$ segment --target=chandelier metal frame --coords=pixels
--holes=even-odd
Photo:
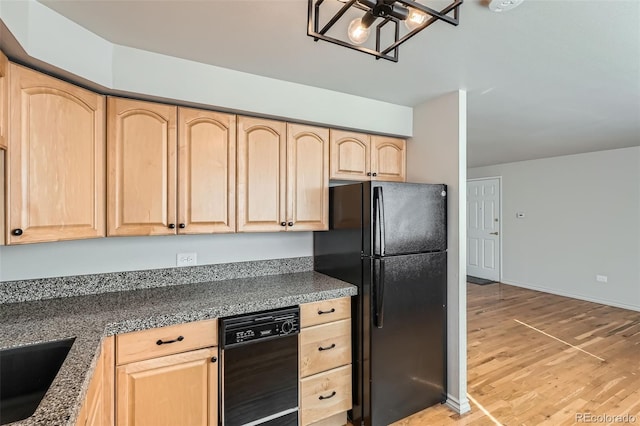
[[[412,0],[376,0],[391,6],[398,4],[408,8],[414,8],[427,14],[429,18],[424,23],[400,37],[400,28],[401,20],[391,15],[376,16],[383,20],[375,26],[376,37],[375,42],[375,50],[370,48],[351,43],[348,38],[344,40],[327,35],[328,31],[352,8],[371,13],[373,9],[355,0],[347,0],[341,8],[321,28],[321,9],[326,0],[308,0],[308,36],[313,37],[314,41],[322,40],[368,54],[380,59],[398,62],[399,52],[399,46],[436,21],[443,21],[455,26],[459,24],[459,8],[464,0],[455,0],[443,9],[438,11]],[[387,46],[381,46],[381,31],[388,25],[395,25],[392,29],[394,36],[394,41]]]

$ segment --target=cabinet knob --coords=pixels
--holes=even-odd
[[[211,359],[212,364],[213,363],[217,362],[217,357],[213,356]]]
[[[180,223],[179,226],[180,229],[183,229],[187,226],[183,223]]]
[[[23,230],[19,228],[12,230],[11,234],[15,236],[21,236],[23,234]]]
[[[377,174],[375,171],[373,174],[372,172],[372,176],[375,176],[373,177],[377,176]]]
[[[367,176],[371,176],[373,174],[371,172],[367,172]]]
[[[171,223],[169,225],[168,223],[168,228],[171,229],[175,229],[175,224]]]
[[[287,226],[288,225],[290,227],[294,225],[294,223],[292,222],[288,222]]]
[[[283,226],[283,227],[287,225],[287,223],[285,222],[281,222],[281,226]]]

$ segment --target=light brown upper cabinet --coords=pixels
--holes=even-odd
[[[287,226],[289,230],[311,231],[328,229],[328,193],[329,171],[329,129],[289,123],[287,128]]]
[[[402,182],[406,181],[406,144],[405,140],[391,137],[371,135],[371,164],[372,180],[389,181],[398,181]]]
[[[109,172],[108,189],[108,235],[159,235],[230,232],[235,232],[235,116],[232,115],[119,98],[108,98],[108,166]]]
[[[331,158],[330,167],[331,172],[330,179],[356,180],[370,180],[370,170],[371,148],[370,136],[366,134],[336,130],[332,129],[330,133],[331,142],[330,151]]]
[[[330,179],[367,181],[368,180],[397,181],[406,181],[405,165],[406,161],[405,141],[400,139],[339,130],[331,130],[331,168]]]
[[[10,107],[8,161],[7,238],[8,244],[15,244],[100,237],[105,235],[105,176],[104,97],[57,79],[11,63],[9,67]]]
[[[0,149],[7,149],[8,106],[8,73],[9,63],[7,57],[0,50]]]
[[[164,235],[175,234],[176,219],[177,121],[177,107],[173,106],[113,97],[108,97],[107,163],[108,167],[108,235]]]
[[[236,148],[236,116],[209,111],[184,108],[178,108],[178,125],[179,129],[178,148],[178,233],[192,234],[197,233],[224,233],[235,232]]]
[[[328,129],[248,117],[238,117],[238,194],[237,203],[239,232],[297,231],[323,230],[328,228]]]

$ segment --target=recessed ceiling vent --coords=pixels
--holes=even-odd
[[[501,12],[510,10],[515,8],[521,4],[524,0],[491,0],[488,5],[490,10],[494,12]]]

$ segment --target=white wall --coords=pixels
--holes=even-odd
[[[304,85],[268,78],[112,44],[34,0],[9,2],[0,0],[0,17],[28,55],[109,89],[159,97],[260,115],[266,115],[375,132],[409,136],[412,131],[412,108]],[[250,260],[308,256],[312,254],[312,237],[310,233],[124,238],[114,238],[0,248],[0,281],[44,277],[175,266],[175,253],[197,251],[199,264],[208,264]]]
[[[408,180],[412,182],[443,183],[448,184],[448,278],[447,311],[448,331],[447,357],[448,397],[447,404],[461,414],[471,409],[467,397],[466,293],[466,190],[459,191],[460,183],[464,189],[466,178],[466,91],[457,91],[415,107],[413,121],[413,140],[407,146],[407,160]]]
[[[518,286],[640,311],[640,147],[629,148],[468,169],[469,178],[502,176],[502,220],[502,235],[503,253],[502,282]],[[608,283],[596,282],[595,274],[608,276]],[[525,218],[517,220],[515,212],[526,212]]]
[[[285,233],[267,233],[134,237],[115,237],[96,239],[0,247],[0,281],[6,281],[85,274],[176,267],[176,253],[189,252],[196,252],[198,265],[213,264],[244,261],[311,256],[313,252],[311,232],[287,232]]]
[[[0,17],[28,55],[109,89],[161,97],[260,115],[267,115],[334,126],[361,129],[366,131],[410,136],[412,129],[412,108],[324,89],[264,77],[114,44],[100,37],[34,0],[0,1]]]

